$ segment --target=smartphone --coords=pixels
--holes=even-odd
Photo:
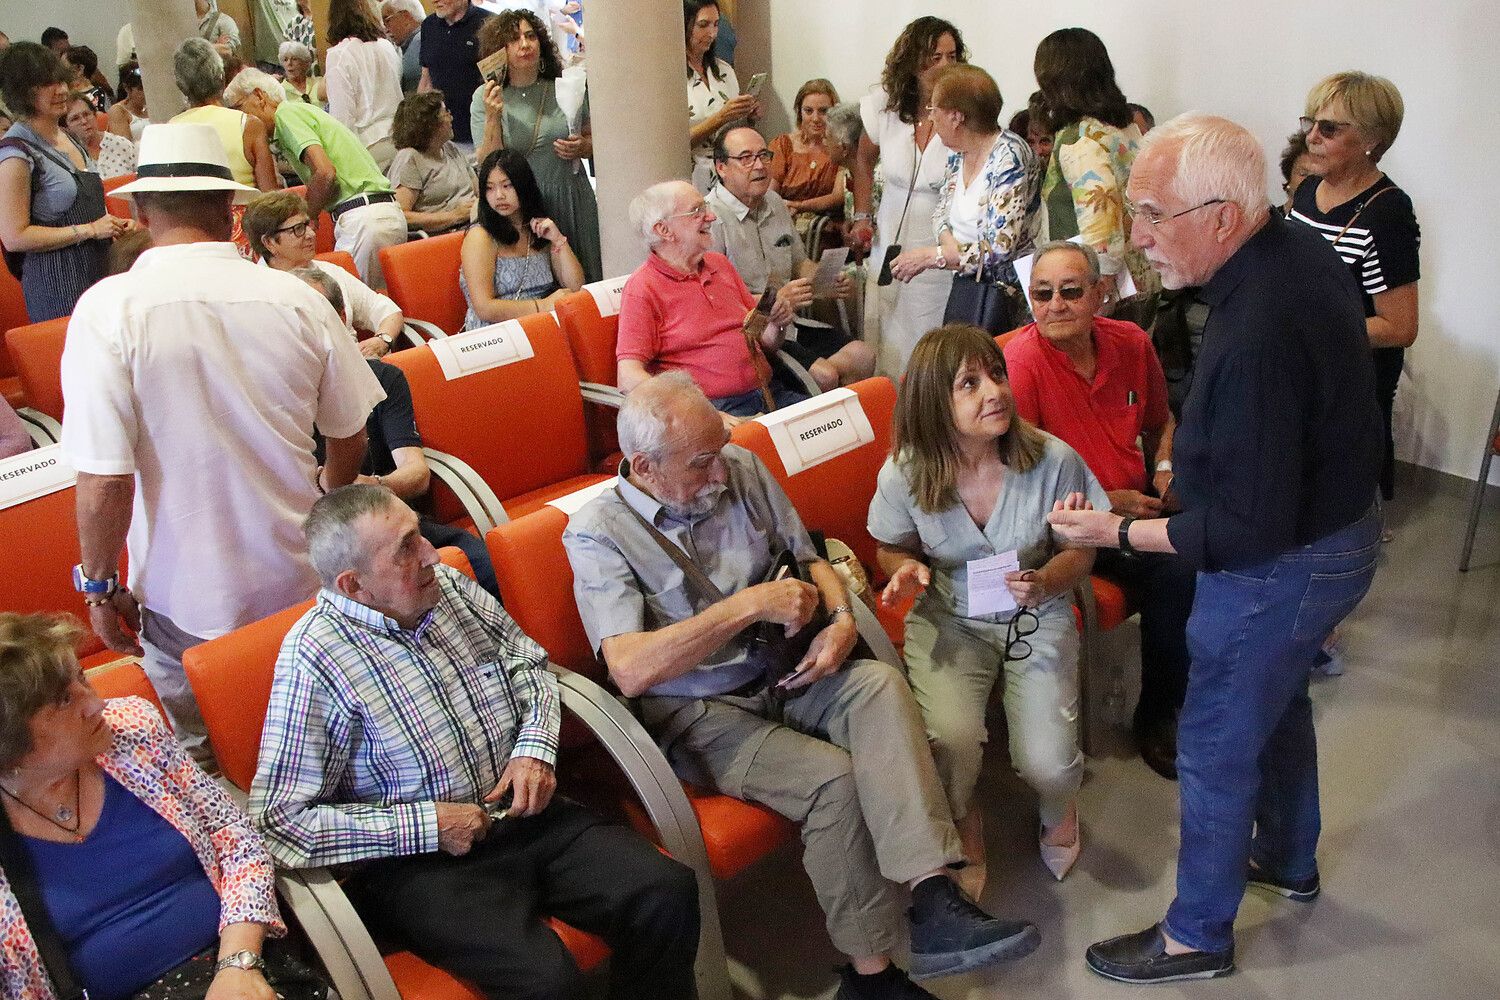
[[[769,287],[763,292],[755,307],[755,311],[769,317],[776,300],[776,290]]]
[[[768,76],[767,72],[758,72],[751,77],[743,92],[749,96],[757,98]]]

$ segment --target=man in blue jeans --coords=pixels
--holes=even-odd
[[[1057,512],[1048,518],[1067,540],[1133,552],[1176,552],[1200,569],[1187,632],[1191,667],[1177,738],[1182,820],[1176,898],[1159,925],[1091,945],[1086,962],[1099,975],[1136,984],[1213,977],[1233,971],[1233,921],[1247,882],[1297,901],[1312,900],[1320,890],[1315,854],[1320,828],[1315,733],[1306,685],[1321,642],[1369,591],[1380,541],[1376,499],[1383,434],[1358,289],[1335,253],[1268,212],[1263,152],[1248,130],[1221,118],[1187,114],[1151,132],[1134,163],[1128,189],[1134,217],[1132,236],[1170,288],[1194,287],[1209,311],[1199,360],[1174,443],[1175,484],[1184,509],[1173,517],[1139,520],[1099,511]]]

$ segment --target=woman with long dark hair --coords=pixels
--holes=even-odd
[[[542,193],[524,155],[517,151],[501,149],[488,154],[479,171],[481,194],[478,210],[478,224],[469,229],[463,241],[460,283],[470,307],[464,323],[466,330],[549,310],[560,296],[583,287],[583,270],[568,241],[548,215]]]
[[[752,120],[758,116],[759,105],[754,95],[742,94],[734,68],[714,54],[720,23],[720,12],[717,0],[684,0],[684,24],[687,60],[687,90],[690,112],[690,143],[693,159],[692,182],[702,192],[706,192],[714,175],[712,152],[712,138],[723,126],[741,119]]]
[[[1114,67],[1102,40],[1088,29],[1075,27],[1056,30],[1044,38],[1036,50],[1034,69],[1055,139],[1041,188],[1046,214],[1046,241],[1080,238],[1105,258],[1105,273],[1114,273],[1121,266],[1128,268],[1142,299],[1153,299],[1161,283],[1141,252],[1130,244],[1130,218],[1125,201],[1126,185],[1141,137],[1130,108],[1115,79]]]
[[[952,272],[933,268],[907,282],[893,281],[888,264],[904,247],[932,246],[937,242],[933,222],[950,152],[935,132],[927,113],[936,72],[951,64],[966,61],[968,53],[957,27],[939,17],[923,16],[906,25],[887,56],[880,86],[859,101],[865,133],[860,140],[852,176],[854,215],[848,227],[850,245],[871,250],[870,283],[866,308],[866,340],[877,346],[877,372],[898,378],[917,339],[941,323],[952,283]],[[879,162],[884,186],[875,217],[874,169]]]

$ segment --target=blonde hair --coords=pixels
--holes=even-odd
[[[925,334],[914,348],[898,397],[894,425],[893,453],[904,472],[921,511],[936,514],[958,503],[957,483],[960,460],[952,406],[953,383],[959,372],[971,363],[1004,379],[1007,372],[1003,353],[989,333],[973,325],[954,322]],[[1045,450],[1045,436],[1013,410],[1009,428],[997,441],[998,453],[1007,467],[1019,473],[1029,472],[1042,458]]]
[[[63,701],[77,671],[75,645],[84,632],[74,619],[68,615],[0,613],[0,770],[9,770],[33,748],[29,722],[41,708]]]
[[[1342,99],[1354,124],[1374,146],[1369,153],[1371,161],[1378,161],[1398,136],[1404,117],[1404,103],[1399,91],[1389,79],[1362,72],[1350,70],[1330,75],[1315,85],[1308,94],[1305,115],[1314,119],[1331,100]]]

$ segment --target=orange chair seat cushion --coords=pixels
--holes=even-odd
[[[796,835],[796,827],[792,822],[766,807],[684,784],[684,789],[699,821],[712,873],[719,879],[733,878]]]
[[[403,1000],[485,1000],[485,995],[462,980],[439,968],[428,963],[409,951],[401,951],[382,956]],[[599,967],[611,952],[603,939],[548,917],[545,922],[557,933],[581,970],[587,973]]]
[[[1094,574],[1091,578],[1094,591],[1099,627],[1101,631],[1108,631],[1122,624],[1132,613],[1126,593],[1118,583]]]

